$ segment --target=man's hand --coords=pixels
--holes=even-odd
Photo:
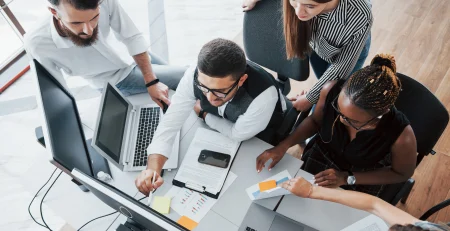
[[[334,169],[328,169],[326,170],[321,172],[314,176],[315,180],[315,183],[319,185],[320,186],[331,188],[336,188],[347,184],[347,180],[348,174],[347,172],[341,172]]]
[[[313,105],[307,100],[306,95],[306,91],[302,91],[301,93],[294,97],[290,97],[289,99],[293,104],[297,111],[305,111],[311,108]]]
[[[194,106],[194,110],[197,116],[198,116],[202,108],[201,107],[200,100],[197,100],[195,105]],[[204,112],[203,117],[204,120],[207,114],[207,112]]]
[[[158,172],[156,172],[155,177],[155,181],[153,185],[152,183],[153,179],[153,175],[155,171],[151,169],[147,169],[142,171],[140,175],[136,178],[135,183],[136,186],[140,192],[146,196],[148,196],[150,192],[155,190],[161,186],[164,182],[163,178],[162,178]]]
[[[242,7],[244,12],[248,11],[252,9],[253,9],[256,4],[257,1],[260,1],[258,0],[243,0]]]
[[[289,191],[293,194],[297,196],[305,198],[310,197],[311,194],[313,189],[313,185],[302,177],[297,177],[284,182],[280,187],[284,188]]]
[[[256,168],[258,173],[265,167],[265,163],[270,159],[272,159],[272,162],[268,168],[269,171],[282,159],[286,151],[285,149],[278,146],[276,146],[272,148],[265,151],[257,157],[256,162]]]
[[[168,105],[170,105],[170,101],[168,97],[169,90],[167,86],[164,84],[160,82],[158,83],[153,85],[147,88],[149,94],[153,101],[157,103],[161,108],[164,108],[162,103],[160,102],[162,101]]]

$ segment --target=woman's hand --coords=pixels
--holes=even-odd
[[[252,9],[253,9],[256,4],[257,1],[260,1],[258,0],[243,0],[243,2],[242,7],[244,12],[248,11]]]
[[[269,171],[282,159],[286,151],[285,149],[280,146],[276,146],[272,148],[265,151],[257,157],[256,162],[256,168],[258,173],[265,167],[265,163],[270,159],[272,159],[272,162],[268,168]]]
[[[331,188],[336,188],[347,184],[347,181],[348,173],[335,170],[336,169],[328,169],[326,170],[321,172],[314,176],[315,178],[315,183],[320,186]]]
[[[298,111],[305,111],[309,109],[313,106],[306,97],[306,94],[307,92],[303,90],[301,93],[294,97],[290,97],[289,99],[292,103],[294,107]]]
[[[302,177],[298,177],[289,180],[283,183],[281,186],[282,187],[289,191],[293,194],[297,196],[305,198],[309,198],[313,190],[313,185]]]

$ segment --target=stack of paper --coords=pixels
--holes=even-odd
[[[380,218],[374,215],[370,215],[366,217],[341,230],[342,231],[385,231],[389,229],[389,228],[384,221]]]
[[[189,229],[186,225],[192,227],[194,223],[199,223],[204,216],[210,211],[213,206],[217,201],[217,200],[206,196],[202,194],[186,188],[182,188],[174,186],[166,193],[165,197],[171,198],[171,203],[170,207],[180,215],[183,216],[178,223]],[[222,190],[220,196],[222,196],[231,185],[238,176],[232,172],[229,173]]]
[[[289,191],[281,187],[281,184],[286,181],[287,181],[292,178],[290,174],[289,174],[287,170],[284,171],[269,178],[264,181],[254,185],[246,189],[246,191],[251,200],[255,200],[273,197],[285,195],[290,193]]]

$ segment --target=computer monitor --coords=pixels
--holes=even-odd
[[[33,60],[32,65],[35,72],[39,93],[37,94],[38,102],[43,113],[45,122],[43,127],[43,131],[45,139],[45,147],[49,149],[53,157],[52,163],[69,174],[75,168],[90,176],[95,176],[101,171],[110,175],[110,170],[106,160],[91,147],[86,141],[80,117],[78,111],[75,99],[59,81],[55,78],[37,61]]]
[[[155,231],[189,231],[187,229],[147,206],[112,186],[101,181],[93,178],[82,172],[77,169],[72,170],[72,175],[86,187],[96,196],[106,204],[141,226],[148,230]]]

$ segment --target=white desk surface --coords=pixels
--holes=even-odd
[[[276,211],[278,213],[296,221],[321,231],[333,231],[340,230],[361,219],[366,217],[371,214],[364,211],[355,209],[339,204],[332,202],[303,198],[292,195],[288,195],[284,197]],[[313,175],[300,169],[296,176],[301,176],[307,179],[311,179]]]
[[[252,202],[248,197],[245,191],[246,188],[269,177],[287,169],[291,176],[296,176],[303,161],[287,155],[269,173],[266,168],[260,173],[256,173],[256,159],[258,155],[272,146],[256,138],[254,138],[242,143],[232,167],[231,171],[236,174],[237,178],[226,192],[203,219],[195,230],[238,230],[246,213]],[[343,228],[359,219],[366,217],[367,213],[329,202],[308,200],[287,195],[281,202],[277,210],[278,213],[319,230],[337,230]],[[72,182],[69,176],[63,173],[46,198],[45,203],[70,224],[77,229],[86,222],[96,217],[111,213],[112,209],[90,193],[83,192]],[[110,166],[114,180],[112,185],[138,200],[144,196],[135,188],[134,181],[139,172],[122,172],[111,164]],[[43,171],[42,165],[49,164],[49,157],[44,157],[33,166],[23,180],[29,185],[29,191],[34,194],[51,174],[52,168],[47,168]],[[198,127],[207,127],[193,112],[187,119],[181,130],[179,163],[181,163]],[[92,137],[98,110],[99,103],[96,99],[79,106],[84,127],[86,138]],[[94,221],[82,230],[115,230],[119,224],[125,222],[125,217],[121,215],[114,215]],[[170,188],[172,180],[177,170],[165,171],[164,178],[165,184],[154,193],[162,197]],[[281,197],[277,197],[254,202],[272,210],[275,208]],[[137,104],[149,103],[150,99],[144,94],[129,97],[131,102]],[[172,210],[168,217],[176,221],[181,217]],[[330,217],[329,222],[323,222],[324,215]],[[298,174],[309,174],[302,171]]]
[[[287,154],[270,173],[265,168],[259,175],[256,171],[256,160],[257,156],[272,146],[256,138],[254,138],[242,143],[230,171],[236,174],[237,178],[226,192],[213,207],[211,211],[202,220],[196,230],[211,230],[211,227],[220,227],[220,230],[237,230],[242,222],[252,202],[244,190],[248,187],[269,177],[287,169],[291,176],[295,176],[302,163],[301,160],[295,158]],[[203,121],[198,119],[193,112],[187,120],[188,124],[192,124],[191,120],[197,121],[190,127],[189,131],[182,136],[180,144],[180,164],[194,136],[196,129],[200,127],[207,127]],[[165,183],[155,192],[154,196],[163,196],[172,186],[171,182],[176,173],[176,169],[170,172],[165,171],[164,176]],[[260,200],[255,202],[272,210],[275,208],[281,197],[269,198],[271,199]],[[121,216],[111,227],[110,231],[125,221],[125,217]],[[171,219],[177,221],[181,216],[172,210],[168,216]],[[135,198],[142,198],[142,194],[139,193]]]

